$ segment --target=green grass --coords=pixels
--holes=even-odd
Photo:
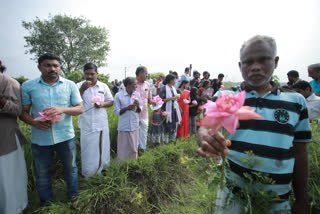
[[[131,161],[118,164],[114,161],[116,154],[117,125],[118,117],[113,114],[113,108],[108,108],[112,162],[110,167],[106,168],[101,174],[85,179],[79,176],[79,198],[77,210],[70,210],[66,195],[66,186],[63,176],[63,168],[58,158],[54,158],[52,171],[53,181],[53,192],[54,196],[52,205],[41,210],[45,213],[161,213],[176,214],[181,213],[210,214],[214,213],[215,202],[219,181],[219,169],[212,160],[203,159],[196,154],[197,145],[195,137],[188,140],[179,140],[174,144],[164,145],[147,150],[137,161]],[[309,159],[309,176],[308,189],[310,213],[320,213],[320,149],[319,145],[320,139],[319,130],[315,124],[312,124],[313,142],[308,145]],[[33,213],[39,210],[39,201],[35,186],[35,174],[30,143],[24,146],[24,151],[28,173],[28,188],[29,204],[24,213]],[[77,125],[77,117],[73,117],[76,136],[77,152],[77,163],[81,173],[79,135],[80,131]],[[26,137],[30,140],[30,127],[20,121],[21,127]]]

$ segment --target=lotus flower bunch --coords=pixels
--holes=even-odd
[[[162,99],[158,94],[157,96],[156,96],[151,100],[157,105],[162,105],[164,103]]]

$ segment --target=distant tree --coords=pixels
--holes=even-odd
[[[279,85],[280,85],[280,79],[277,75],[273,75],[272,77],[272,81],[273,81]]]
[[[110,82],[109,81],[110,77],[109,74],[105,74],[99,73],[97,79],[102,82],[106,84],[110,87],[112,86]]]
[[[28,80],[28,78],[23,77],[25,76],[21,76],[13,79],[17,80],[20,84],[21,86],[24,82]]]
[[[158,80],[159,76],[164,76],[165,78],[165,74],[161,72],[156,72],[158,73],[150,73],[150,77],[151,79],[155,79]]]
[[[100,67],[106,64],[106,58],[109,50],[108,31],[104,28],[90,25],[90,21],[83,17],[72,17],[64,15],[58,15],[52,16],[50,14],[48,20],[40,20],[37,16],[34,21],[30,22],[23,21],[22,25],[29,33],[29,35],[24,37],[26,42],[25,47],[29,49],[26,52],[34,55],[33,60],[37,60],[39,56],[47,52],[55,54],[61,57],[62,61],[61,65],[63,72],[68,73],[75,70],[80,70],[85,63],[90,62],[94,63],[99,67]]]
[[[84,80],[84,76],[83,72],[76,70],[65,74],[65,78],[69,79],[70,80],[71,80],[76,83],[80,82]]]

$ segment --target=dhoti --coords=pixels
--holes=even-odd
[[[27,186],[27,173],[25,161],[23,151],[20,144],[19,140],[16,136],[16,140],[18,148],[17,150],[6,155],[0,156],[0,214],[17,214],[22,212],[24,208],[26,208],[28,203]]]
[[[110,165],[110,145],[109,130],[108,128],[101,131],[91,132],[89,133],[81,129],[80,139],[81,147],[81,156],[82,170],[82,174],[85,178],[91,175],[100,173],[104,167]]]
[[[138,157],[138,145],[139,133],[139,129],[138,129],[134,131],[118,131],[117,150],[117,157],[118,161],[123,160],[133,159],[137,159]]]

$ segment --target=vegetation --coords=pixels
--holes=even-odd
[[[17,80],[20,84],[21,85],[26,81],[29,79],[23,76],[21,76],[14,79]]]
[[[79,175],[79,198],[76,210],[71,210],[66,195],[66,186],[63,176],[63,168],[58,158],[54,157],[53,172],[53,183],[54,199],[51,206],[40,209],[38,196],[35,187],[35,175],[30,144],[24,146],[25,157],[28,171],[29,206],[25,213],[32,213],[36,211],[42,211],[46,213],[151,213],[176,214],[180,213],[189,214],[214,214],[216,195],[220,179],[219,173],[220,169],[213,160],[199,157],[195,152],[198,146],[194,137],[189,140],[179,140],[174,144],[164,145],[149,149],[140,156],[138,161],[123,162],[119,164],[115,162],[117,133],[116,131],[118,118],[113,113],[113,109],[108,107],[112,160],[111,165],[98,175],[85,179]],[[317,124],[312,124],[313,142],[308,145],[309,157],[309,184],[308,188],[310,213],[319,213],[320,209],[320,177],[319,161],[320,147],[319,130]],[[259,208],[263,214],[270,205],[269,200],[270,195],[264,191],[259,192],[259,195],[249,195],[245,188],[242,192],[247,194],[246,198],[248,210],[255,211]],[[73,117],[76,136],[77,152],[77,162],[79,169],[81,173],[79,139],[79,129],[77,125],[77,117]],[[20,124],[27,138],[30,139],[30,127],[21,122]],[[251,164],[256,164],[253,153],[248,160],[243,160]],[[256,174],[261,179],[267,179],[260,175]]]
[[[167,76],[163,73],[161,72],[158,72],[154,73],[150,73],[150,75],[151,79],[154,79],[158,80],[160,76],[166,77],[164,76]]]
[[[29,33],[29,35],[24,37],[26,42],[27,51],[26,52],[34,55],[34,59],[36,62],[39,56],[47,52],[55,54],[61,57],[62,61],[62,70],[66,73],[81,69],[84,64],[88,62],[94,63],[99,67],[105,65],[107,55],[109,50],[108,31],[102,27],[92,26],[89,20],[83,17],[74,17],[63,15],[59,15],[51,16],[51,14],[47,20],[40,20],[37,16],[34,21],[30,22],[23,21],[22,25]]]

